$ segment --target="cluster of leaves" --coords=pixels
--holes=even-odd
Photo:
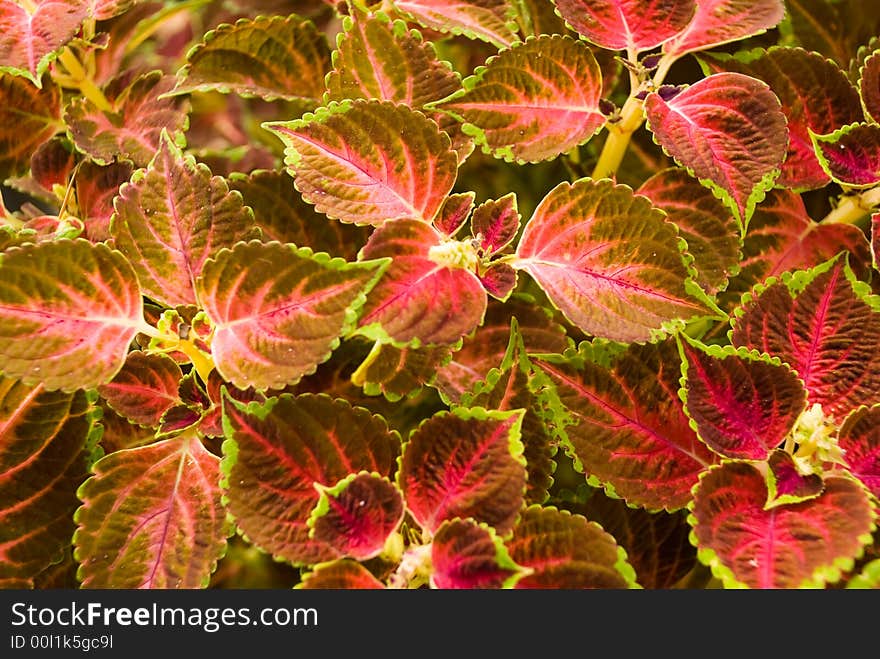
[[[526,588],[879,587],[880,561],[875,531],[880,493],[880,298],[874,292],[880,242],[880,39],[880,6],[851,0],[263,0],[0,0],[0,178],[7,201],[0,209],[0,580],[5,587],[168,588],[232,587],[369,588]]]

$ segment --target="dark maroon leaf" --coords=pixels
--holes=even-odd
[[[880,498],[880,406],[876,405],[869,407],[860,407],[847,417],[838,435],[838,444],[844,455],[844,461],[852,473],[861,480],[876,497]]]
[[[178,387],[183,374],[177,363],[166,355],[134,351],[129,353],[122,368],[112,381],[98,387],[98,391],[114,411],[133,422],[145,427],[156,427],[167,409],[178,402]]]
[[[822,493],[824,486],[822,477],[816,473],[803,474],[798,470],[796,462],[791,454],[783,450],[776,450],[771,453],[768,462],[768,505],[778,505],[782,503],[792,503],[814,498]]]

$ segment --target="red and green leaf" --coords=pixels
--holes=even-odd
[[[622,342],[651,340],[677,322],[710,313],[703,303],[689,296],[687,284],[690,275],[682,255],[676,228],[645,197],[634,195],[631,188],[605,180],[580,179],[573,184],[560,183],[542,200],[526,225],[517,249],[518,260],[512,265],[528,272],[571,323],[589,334]]]
[[[382,278],[369,294],[360,319],[358,332],[382,342],[391,341],[399,345],[452,345],[482,323],[487,303],[486,294],[478,278],[470,270],[433,259],[432,248],[442,247],[442,236],[430,225],[419,219],[388,221],[374,231],[361,253],[361,259],[392,259]]]
[[[512,528],[523,506],[527,474],[520,435],[523,411],[517,410],[511,412],[489,411],[482,408],[456,408],[449,412],[439,412],[425,421],[413,432],[403,449],[398,480],[405,497],[409,512],[423,529],[435,533],[443,522],[458,517],[470,517],[491,526],[503,535]]]
[[[51,61],[57,57],[62,47],[75,36],[83,22],[89,15],[88,4],[79,0],[35,0],[25,3],[20,3],[9,0],[0,0],[0,72],[7,72],[17,76],[23,76],[39,88],[43,85],[41,80]]]
[[[306,99],[318,104],[324,92],[324,78],[330,68],[330,54],[326,38],[311,21],[293,14],[286,16],[259,16],[255,18],[241,18],[233,24],[224,23],[209,31],[187,54],[186,63],[178,72],[174,94],[213,91],[236,94],[243,97],[258,97],[267,100],[283,99],[287,100]]]
[[[743,243],[743,256],[740,274],[731,281],[730,292],[738,297],[757,284],[788,271],[811,268],[825,262],[844,250],[849,252],[850,263],[859,273],[867,270],[871,259],[868,242],[863,231],[856,226],[839,223],[817,223],[809,217],[802,196],[789,190],[771,190],[764,201],[756,208]]]
[[[432,587],[440,589],[496,589],[510,587],[523,570],[511,559],[505,546],[492,527],[466,519],[455,519],[444,522],[438,529],[431,542],[431,555],[433,570],[430,578]]]
[[[685,411],[692,420],[698,437],[723,457],[752,460],[767,460],[772,451],[784,441],[805,407],[807,394],[797,375],[787,366],[742,349],[708,347],[682,339],[680,343],[682,354],[682,395],[685,402]]]
[[[842,127],[827,135],[811,134],[819,162],[830,178],[836,183],[854,188],[870,188],[880,183],[880,125],[868,123],[855,123]]]
[[[106,401],[110,408],[130,421],[145,427],[156,427],[168,409],[179,402],[178,388],[183,375],[181,369],[173,359],[163,354],[149,354],[139,351],[132,351],[128,355],[122,368],[110,382],[98,387],[98,392]]]
[[[647,196],[656,207],[666,212],[668,220],[678,227],[679,235],[687,242],[687,251],[694,259],[693,266],[696,271],[696,282],[711,296],[725,289],[731,276],[739,272],[741,237],[733,215],[709,190],[680,168],[670,168],[659,172],[644,182],[635,193]]]
[[[73,393],[49,392],[41,385],[31,387],[12,379],[0,378],[0,503],[0,581],[19,580],[32,587],[30,580],[62,556],[74,531],[73,514],[79,503],[74,491],[87,476],[96,438],[93,412],[86,394],[81,390]]]
[[[79,563],[78,576],[84,588],[192,589],[205,587],[226,547],[226,539],[230,531],[219,488],[220,462],[195,436],[186,435],[138,448],[116,452],[101,459],[93,465],[94,476],[84,483],[77,493],[83,503],[74,517],[79,527],[74,535],[75,557]]]
[[[880,50],[877,50],[866,59],[860,71],[859,88],[860,96],[866,116],[876,124],[880,124]],[[817,133],[828,132],[816,130]]]
[[[556,452],[556,446],[540,412],[542,403],[531,387],[533,379],[532,369],[515,316],[511,321],[509,345],[500,366],[489,371],[484,381],[477,384],[472,391],[462,395],[461,404],[468,407],[478,406],[483,408],[504,411],[519,409],[525,410],[522,423],[521,434],[528,474],[525,499],[526,504],[543,503],[548,499],[555,466],[553,459]]]
[[[817,473],[801,474],[793,455],[779,448],[771,453],[767,461],[768,470],[767,475],[768,499],[765,508],[791,503],[796,503],[818,497],[824,490],[824,483],[822,477]]]
[[[340,559],[319,564],[314,566],[313,570],[304,574],[300,583],[295,586],[296,589],[332,589],[336,590],[341,589],[384,589],[385,585],[377,579],[361,564],[349,559]]]
[[[0,74],[0,180],[5,180],[9,177],[23,174],[28,170],[32,154],[56,133],[61,113],[61,94],[57,85],[51,84],[38,88],[22,77]],[[8,1],[2,4],[13,4]]]
[[[165,133],[157,152],[146,169],[137,171],[128,185],[122,186],[114,204],[115,212],[111,219],[110,230],[114,246],[126,256],[136,271],[144,293],[154,300],[170,307],[199,304],[194,284],[208,259],[224,248],[230,248],[238,242],[253,237],[254,232],[252,212],[243,205],[240,195],[231,193],[224,179],[211,173],[205,165],[197,163],[192,156],[185,156]]]
[[[514,8],[509,0],[394,0],[393,5],[396,9],[425,27],[452,34],[485,41],[501,48],[511,45],[516,39],[516,24],[514,20]]]
[[[598,363],[601,354],[594,359],[584,359],[580,368],[570,360],[533,358],[533,364],[546,374],[551,389],[547,394],[552,405],[553,419],[562,446],[574,459],[576,469],[586,475],[590,484],[604,487],[609,494],[650,510],[678,510],[690,501],[692,488],[702,471],[719,459],[698,437],[691,427],[678,395],[681,361],[675,341],[668,339],[659,344],[633,345],[608,367]]]
[[[605,49],[638,52],[655,48],[684,30],[692,20],[699,3],[694,0],[589,0],[553,0],[561,16],[569,26],[595,44]]]
[[[131,80],[129,75],[123,74],[111,82],[104,91],[112,109],[105,112],[85,97],[74,98],[67,106],[64,113],[64,121],[77,148],[101,166],[119,160],[129,160],[137,167],[145,167],[153,158],[159,147],[162,132],[167,131],[179,144],[182,140],[182,132],[188,128],[189,101],[179,98],[162,96],[174,87],[174,78],[159,71],[151,71]]]
[[[338,344],[341,337],[353,324],[367,292],[381,275],[384,265],[376,262],[352,263],[291,245],[250,241],[222,251],[206,262],[196,283],[196,293],[214,327],[211,350],[217,369],[224,379],[242,389],[252,386],[257,389],[280,388],[297,381],[327,359]]]
[[[767,83],[780,100],[786,117],[789,134],[788,152],[776,182],[777,186],[799,190],[821,188],[829,182],[829,177],[818,161],[809,132],[828,134],[841,127],[861,120],[862,114],[858,91],[838,65],[816,53],[793,47],[773,47],[767,50],[750,51],[733,57],[704,59],[704,68],[737,72],[757,78]]]
[[[450,194],[444,202],[433,222],[435,228],[445,236],[451,238],[464,226],[474,207],[475,192],[471,192]]]
[[[310,537],[317,542],[331,547],[342,556],[346,556],[362,561],[375,557],[382,552],[390,535],[395,532],[403,519],[405,511],[402,495],[396,485],[383,476],[362,472],[348,476],[332,487],[319,487],[320,497],[307,522],[311,530]]]
[[[309,247],[315,252],[323,252],[352,261],[356,259],[358,252],[369,236],[369,228],[328,220],[311,205],[305,202],[293,185],[290,176],[284,172],[269,170],[257,170],[247,175],[235,173],[228,178],[228,187],[241,193],[244,203],[253,210],[255,223],[261,228],[263,241],[275,241]]]
[[[503,302],[507,300],[517,286],[518,280],[518,274],[517,270],[507,263],[501,262],[490,265],[483,273],[478,275],[478,277],[483,287],[489,295]]]
[[[536,162],[553,158],[589,140],[604,125],[605,117],[598,108],[602,90],[602,73],[592,52],[586,44],[567,36],[544,35],[536,38],[531,37],[492,57],[463,82],[464,89],[434,106],[464,121],[464,131],[473,136],[486,152],[508,161]]]
[[[510,539],[505,543],[511,557],[516,564],[531,571],[516,581],[515,588],[544,589],[564,588],[568,589],[637,588],[635,571],[627,561],[626,552],[598,525],[581,516],[551,507],[533,506],[525,510]]]
[[[667,100],[658,92],[650,93],[646,100],[647,121],[655,140],[680,165],[687,168],[702,183],[715,190],[731,208],[744,230],[756,206],[775,182],[788,149],[786,119],[778,99],[766,83],[740,73],[719,73],[704,78]]]
[[[393,403],[404,398],[418,395],[426,384],[433,382],[439,368],[450,360],[454,346],[441,345],[416,348],[406,347],[400,348],[388,343],[376,342],[368,355],[351,376],[352,384],[363,388],[365,394],[372,396],[381,395]]]
[[[663,52],[678,58],[687,53],[711,48],[761,34],[779,24],[785,14],[785,3],[781,0],[697,0],[696,5],[696,12],[686,29],[663,44]]]
[[[321,497],[316,485],[330,488],[352,473],[363,471],[391,477],[400,451],[400,440],[381,417],[371,415],[366,409],[353,407],[344,400],[322,395],[304,394],[296,397],[284,394],[261,403],[244,405],[226,397],[223,404],[223,422],[225,435],[222,485],[228,512],[234,517],[239,530],[249,541],[275,556],[297,565],[316,563],[340,557],[340,551],[328,544],[309,535],[308,518]]]
[[[94,245],[83,239],[28,244],[7,250],[0,257],[0,368],[8,377],[21,378],[27,384],[43,383],[47,389],[70,391],[80,388],[88,389],[110,381],[122,367],[130,343],[143,325],[143,303],[135,272],[122,254],[102,244]]]
[[[333,68],[326,78],[327,95],[324,100],[339,100],[360,98],[392,101],[417,108],[446,97],[462,88],[460,77],[448,63],[440,60],[432,44],[424,42],[419,32],[410,29],[403,20],[392,21],[383,13],[368,15],[357,12],[343,19],[343,31],[337,38],[337,47],[332,56]]]
[[[845,420],[838,434],[837,442],[844,455],[844,460],[851,473],[859,479],[876,497],[880,498],[880,405],[858,407]]]
[[[123,184],[129,181],[133,172],[133,166],[128,162],[116,162],[104,167],[89,161],[80,163],[75,178],[76,199],[79,217],[85,225],[84,237],[95,243],[109,240],[111,218],[114,211],[113,202]]]
[[[778,357],[794,369],[807,388],[809,403],[821,405],[825,414],[841,420],[852,410],[860,406],[880,402],[880,367],[876,359],[880,346],[880,314],[864,300],[863,284],[856,282],[853,274],[843,259],[834,259],[811,270],[782,277],[781,281],[771,280],[767,286],[758,288],[753,296],[746,296],[742,307],[736,310],[731,339],[734,344]]]
[[[511,243],[518,233],[520,220],[515,193],[510,193],[497,200],[487,200],[474,210],[471,219],[471,233],[479,242],[479,248],[485,256],[491,256],[501,251]]]
[[[490,300],[484,323],[474,335],[465,338],[461,349],[455,352],[451,362],[438,369],[437,378],[433,384],[440,392],[442,397],[451,403],[458,403],[463,395],[484,379],[489,371],[501,364],[509,345],[511,319],[515,316],[527,354],[562,353],[571,345],[571,340],[567,338],[565,328],[555,321],[551,313],[530,297],[515,295],[503,303]]]
[[[456,179],[458,163],[449,138],[435,123],[416,110],[389,102],[361,100],[334,103],[298,120],[263,124],[280,138],[285,146],[285,163],[304,199],[329,217],[356,224],[378,226],[390,219],[415,218],[429,222],[438,212]]]
[[[830,476],[825,479],[825,489],[818,497],[802,502],[764,508],[769,496],[765,478],[756,467],[744,462],[730,462],[709,470],[696,488],[689,519],[700,560],[710,566],[726,587],[745,587],[769,589],[819,587],[840,579],[842,571],[850,569],[871,539],[876,515],[866,490],[848,476]]]

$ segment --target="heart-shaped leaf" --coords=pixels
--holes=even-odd
[[[0,377],[0,507],[0,582],[14,578],[27,582],[58,559],[69,546],[74,529],[73,514],[78,506],[75,490],[85,480],[97,437],[93,431],[95,415],[83,390],[74,393],[48,392],[40,385],[29,387],[16,380]]]
[[[84,504],[76,512],[77,531],[74,536],[75,556],[80,565],[78,575],[84,588],[110,588],[185,589],[204,588],[226,548],[226,539],[231,530],[221,503],[219,459],[205,448],[197,437],[187,435],[108,455],[93,465],[94,476],[84,483],[77,493]]]
[[[868,57],[861,68],[859,80],[859,90],[862,103],[866,116],[875,123],[880,123],[880,49]],[[817,130],[816,132],[830,132]]]
[[[7,250],[0,257],[0,368],[7,376],[22,378],[26,384],[43,383],[47,389],[70,391],[92,388],[110,381],[122,367],[130,343],[144,323],[142,298],[135,272],[122,254],[102,244],[94,245],[83,239],[28,244]]]
[[[733,214],[708,190],[681,168],[669,168],[657,173],[643,183],[636,192],[649,198],[656,207],[666,212],[668,220],[678,227],[680,236],[687,242],[687,251],[694,259],[693,265],[697,272],[697,281],[708,294],[713,295],[726,288],[730,276],[736,274],[739,269],[741,239]]]
[[[392,21],[382,12],[369,15],[357,12],[343,19],[343,31],[337,38],[337,47],[333,54],[333,68],[326,78],[327,100],[362,98],[394,101],[415,108],[419,108],[433,101],[442,99],[461,89],[461,79],[451,66],[438,58],[433,44],[424,42],[419,32],[411,30],[403,20]]]
[[[240,192],[245,205],[251,207],[254,213],[254,222],[261,228],[263,241],[275,241],[309,247],[315,252],[326,252],[331,255],[353,261],[369,236],[369,228],[335,221],[329,221],[310,204],[306,203],[292,184],[290,176],[284,172],[268,170],[258,170],[249,174],[233,173],[228,179],[229,189]]]
[[[296,589],[319,589],[323,590],[332,589],[385,589],[384,585],[364,567],[359,563],[349,559],[341,559],[316,565],[312,571],[304,574],[300,583],[295,586]]]
[[[780,23],[785,13],[785,3],[781,0],[697,0],[696,5],[696,13],[686,28],[663,45],[663,52],[678,57],[687,53],[707,49],[760,34]]]
[[[550,588],[581,589],[613,588],[618,589],[637,587],[635,573],[627,561],[626,552],[597,524],[587,521],[584,517],[550,507],[532,506],[525,510],[511,537],[505,544],[515,563],[532,571],[516,581],[515,588],[546,589]]]
[[[224,179],[211,173],[207,166],[197,163],[192,156],[185,156],[165,133],[157,152],[146,169],[137,171],[128,185],[122,186],[114,204],[115,212],[111,219],[110,231],[114,244],[132,263],[145,294],[154,300],[170,307],[199,304],[194,284],[206,261],[222,248],[230,248],[238,242],[254,236],[253,216],[238,194],[230,192]]]
[[[284,99],[288,100],[307,99],[318,102],[324,91],[324,78],[330,68],[330,52],[325,37],[311,21],[293,14],[286,16],[259,16],[255,18],[241,18],[233,24],[224,23],[209,31],[187,54],[186,63],[177,73],[178,81],[172,93],[218,91],[248,97],[256,96],[267,100]]]
[[[223,406],[225,436],[222,484],[229,513],[233,516],[240,531],[253,543],[275,556],[297,565],[312,564],[339,557],[340,551],[325,543],[309,536],[308,518],[321,496],[315,484],[329,489],[354,472],[365,471],[391,477],[400,451],[400,440],[381,417],[371,415],[366,409],[353,407],[343,399],[333,399],[325,395],[302,394],[296,397],[284,394],[263,403],[241,404],[225,396]]]
[[[460,517],[471,517],[480,522],[484,522],[503,534],[512,528],[522,508],[526,481],[526,471],[520,434],[523,410],[509,412],[489,411],[482,408],[456,408],[449,412],[439,412],[422,423],[412,434],[403,449],[398,481],[404,493],[408,510],[422,528],[434,534],[444,521]]]
[[[678,397],[681,361],[675,341],[669,338],[660,344],[633,345],[608,367],[598,362],[609,359],[598,350],[591,360],[584,346],[582,367],[576,368],[562,360],[533,358],[533,363],[545,373],[552,387],[548,394],[553,410],[553,420],[562,445],[574,459],[576,468],[587,475],[589,484],[604,486],[611,495],[651,510],[665,509],[671,511],[684,507],[690,500],[690,491],[702,471],[719,459],[698,438],[691,426]]]
[[[652,513],[640,508],[632,508],[622,501],[594,492],[577,511],[598,524],[617,541],[626,552],[628,562],[635,570],[639,585],[646,589],[667,589],[675,587],[696,565],[696,550],[688,539],[690,528],[686,520],[686,510],[673,513]]]
[[[858,91],[838,65],[816,53],[793,47],[772,47],[767,50],[757,50],[739,54],[735,57],[728,56],[704,59],[703,66],[714,71],[734,71],[755,77],[767,83],[780,100],[786,117],[789,134],[788,152],[776,182],[777,186],[800,190],[821,188],[831,180],[818,162],[809,131],[819,134],[830,133],[840,127],[860,120],[862,115]]]
[[[732,209],[742,228],[746,227],[756,204],[762,199],[777,177],[788,148],[786,121],[779,100],[764,82],[739,73],[718,73],[704,78],[667,100],[658,92],[650,93],[646,100],[647,121],[655,140],[678,163],[719,194]]]
[[[880,125],[867,123],[855,123],[843,127],[827,135],[820,135],[810,132],[821,165],[832,180],[836,183],[854,188],[870,188],[880,183]]]
[[[182,133],[188,126],[189,101],[182,98],[162,97],[174,87],[174,78],[159,71],[151,71],[131,80],[129,75],[124,74],[113,80],[104,91],[113,109],[106,113],[85,97],[74,98],[65,108],[64,119],[76,147],[101,166],[119,160],[131,160],[136,167],[145,167],[153,158],[159,146],[162,132],[166,131],[182,143]]]
[[[825,479],[825,488],[822,495],[804,502],[765,508],[768,492],[764,477],[756,467],[744,462],[730,462],[711,469],[701,480],[696,490],[689,520],[692,526],[699,557],[727,587],[745,587],[771,589],[819,587],[839,579],[842,571],[850,568],[871,538],[876,514],[865,490],[854,479],[844,476],[830,476]]]
[[[487,304],[486,294],[479,280],[473,272],[435,255],[443,246],[442,237],[431,225],[419,220],[397,220],[387,222],[375,230],[361,253],[361,259],[391,259],[390,265],[382,278],[368,296],[359,323],[359,332],[384,342],[449,345],[454,343],[473,330],[482,322]]]
[[[31,161],[31,155],[57,131],[57,124],[61,114],[61,97],[59,88],[54,83],[38,89],[24,78],[8,75],[0,75],[0,180],[26,173]]]
[[[820,403],[825,414],[840,420],[859,405],[880,402],[880,368],[876,356],[880,351],[880,314],[864,301],[864,284],[857,283],[852,272],[843,259],[833,259],[811,270],[773,280],[764,288],[758,288],[755,295],[746,297],[741,308],[736,310],[731,339],[734,344],[776,356],[793,368],[806,386],[810,404]]]
[[[492,527],[466,519],[454,519],[443,523],[438,529],[431,543],[431,555],[433,570],[430,580],[433,587],[440,589],[495,589],[508,587],[513,584],[522,569],[512,561],[504,544]]]
[[[132,351],[128,355],[122,368],[112,381],[98,387],[98,391],[112,409],[132,422],[145,427],[156,427],[168,409],[179,402],[178,387],[183,376],[181,369],[173,359],[163,354],[150,354],[139,351]]]
[[[605,49],[638,52],[654,48],[680,33],[691,21],[699,3],[694,0],[589,0],[553,0],[559,13],[568,25],[595,44]]]
[[[297,381],[327,359],[343,334],[351,327],[368,291],[381,275],[385,264],[375,262],[351,263],[290,245],[252,241],[219,252],[216,257],[206,262],[196,283],[197,296],[214,326],[211,349],[217,369],[224,379],[242,389],[252,386],[257,389],[280,388]]]
[[[394,7],[425,27],[440,31],[486,41],[500,48],[508,46],[516,39],[515,11],[510,0],[393,0]]]
[[[755,460],[766,460],[772,450],[781,444],[789,433],[806,405],[806,392],[797,375],[789,367],[741,349],[709,347],[681,339],[683,384],[682,389],[686,412],[693,421],[698,436],[711,448],[724,457]]]
[[[525,409],[521,430],[521,435],[528,472],[525,504],[545,502],[549,496],[549,489],[553,482],[552,474],[555,467],[553,460],[556,450],[555,443],[541,415],[541,401],[532,389],[533,374],[516,318],[511,319],[510,338],[506,352],[500,366],[489,371],[485,381],[478,383],[471,392],[462,395],[461,404],[468,407],[476,406],[503,411]]]
[[[817,223],[809,217],[802,197],[793,191],[776,189],[768,192],[766,199],[758,206],[749,226],[743,245],[742,269],[738,276],[732,279],[729,289],[730,297],[738,302],[740,296],[757,284],[788,271],[812,268],[832,258],[844,250],[849,252],[850,264],[859,272],[865,271],[870,265],[869,245],[863,231],[856,226],[839,223]]]
[[[503,302],[507,300],[517,285],[518,280],[518,276],[517,270],[507,263],[499,262],[491,265],[481,274],[478,277],[483,287],[489,295]]]
[[[580,179],[573,184],[560,183],[545,196],[526,225],[517,248],[518,259],[513,265],[528,272],[571,323],[589,334],[622,342],[650,340],[678,321],[709,313],[703,303],[689,297],[686,284],[690,277],[681,253],[676,228],[644,197],[634,195],[631,188],[605,180]]]
[[[492,57],[463,82],[464,90],[433,106],[457,117],[465,123],[464,130],[473,136],[486,152],[509,161],[536,162],[553,158],[589,140],[604,125],[605,117],[598,108],[602,90],[602,74],[596,59],[587,45],[568,36],[543,35],[530,38]]]
[[[405,511],[402,496],[397,487],[385,477],[365,472],[348,476],[332,487],[320,489],[320,497],[307,522],[311,530],[309,536],[317,542],[330,546],[342,556],[348,556],[363,561],[381,554],[390,535],[396,531],[404,516]]]
[[[89,13],[88,4],[79,0],[32,0],[26,3],[21,3],[10,0],[0,0],[0,70],[25,77],[38,87],[42,86],[42,76],[51,61],[57,57],[60,50],[77,32]]]
[[[844,455],[844,460],[851,473],[857,477],[876,497],[880,498],[880,406],[875,405],[870,407],[864,406],[853,411],[845,420],[838,434],[837,442]]]
[[[267,123],[263,126],[274,132],[285,145],[285,162],[305,200],[330,217],[351,223],[378,226],[392,218],[417,218],[429,221],[434,217],[454,184],[457,174],[457,158],[448,136],[432,121],[419,112],[390,102],[360,100],[335,103],[295,121]]]

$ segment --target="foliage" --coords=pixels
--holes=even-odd
[[[880,504],[880,135],[880,23],[880,6],[848,0],[347,0],[140,0],[2,0],[0,12],[0,381],[0,584],[6,587],[161,588],[864,588],[878,585],[876,521]]]

